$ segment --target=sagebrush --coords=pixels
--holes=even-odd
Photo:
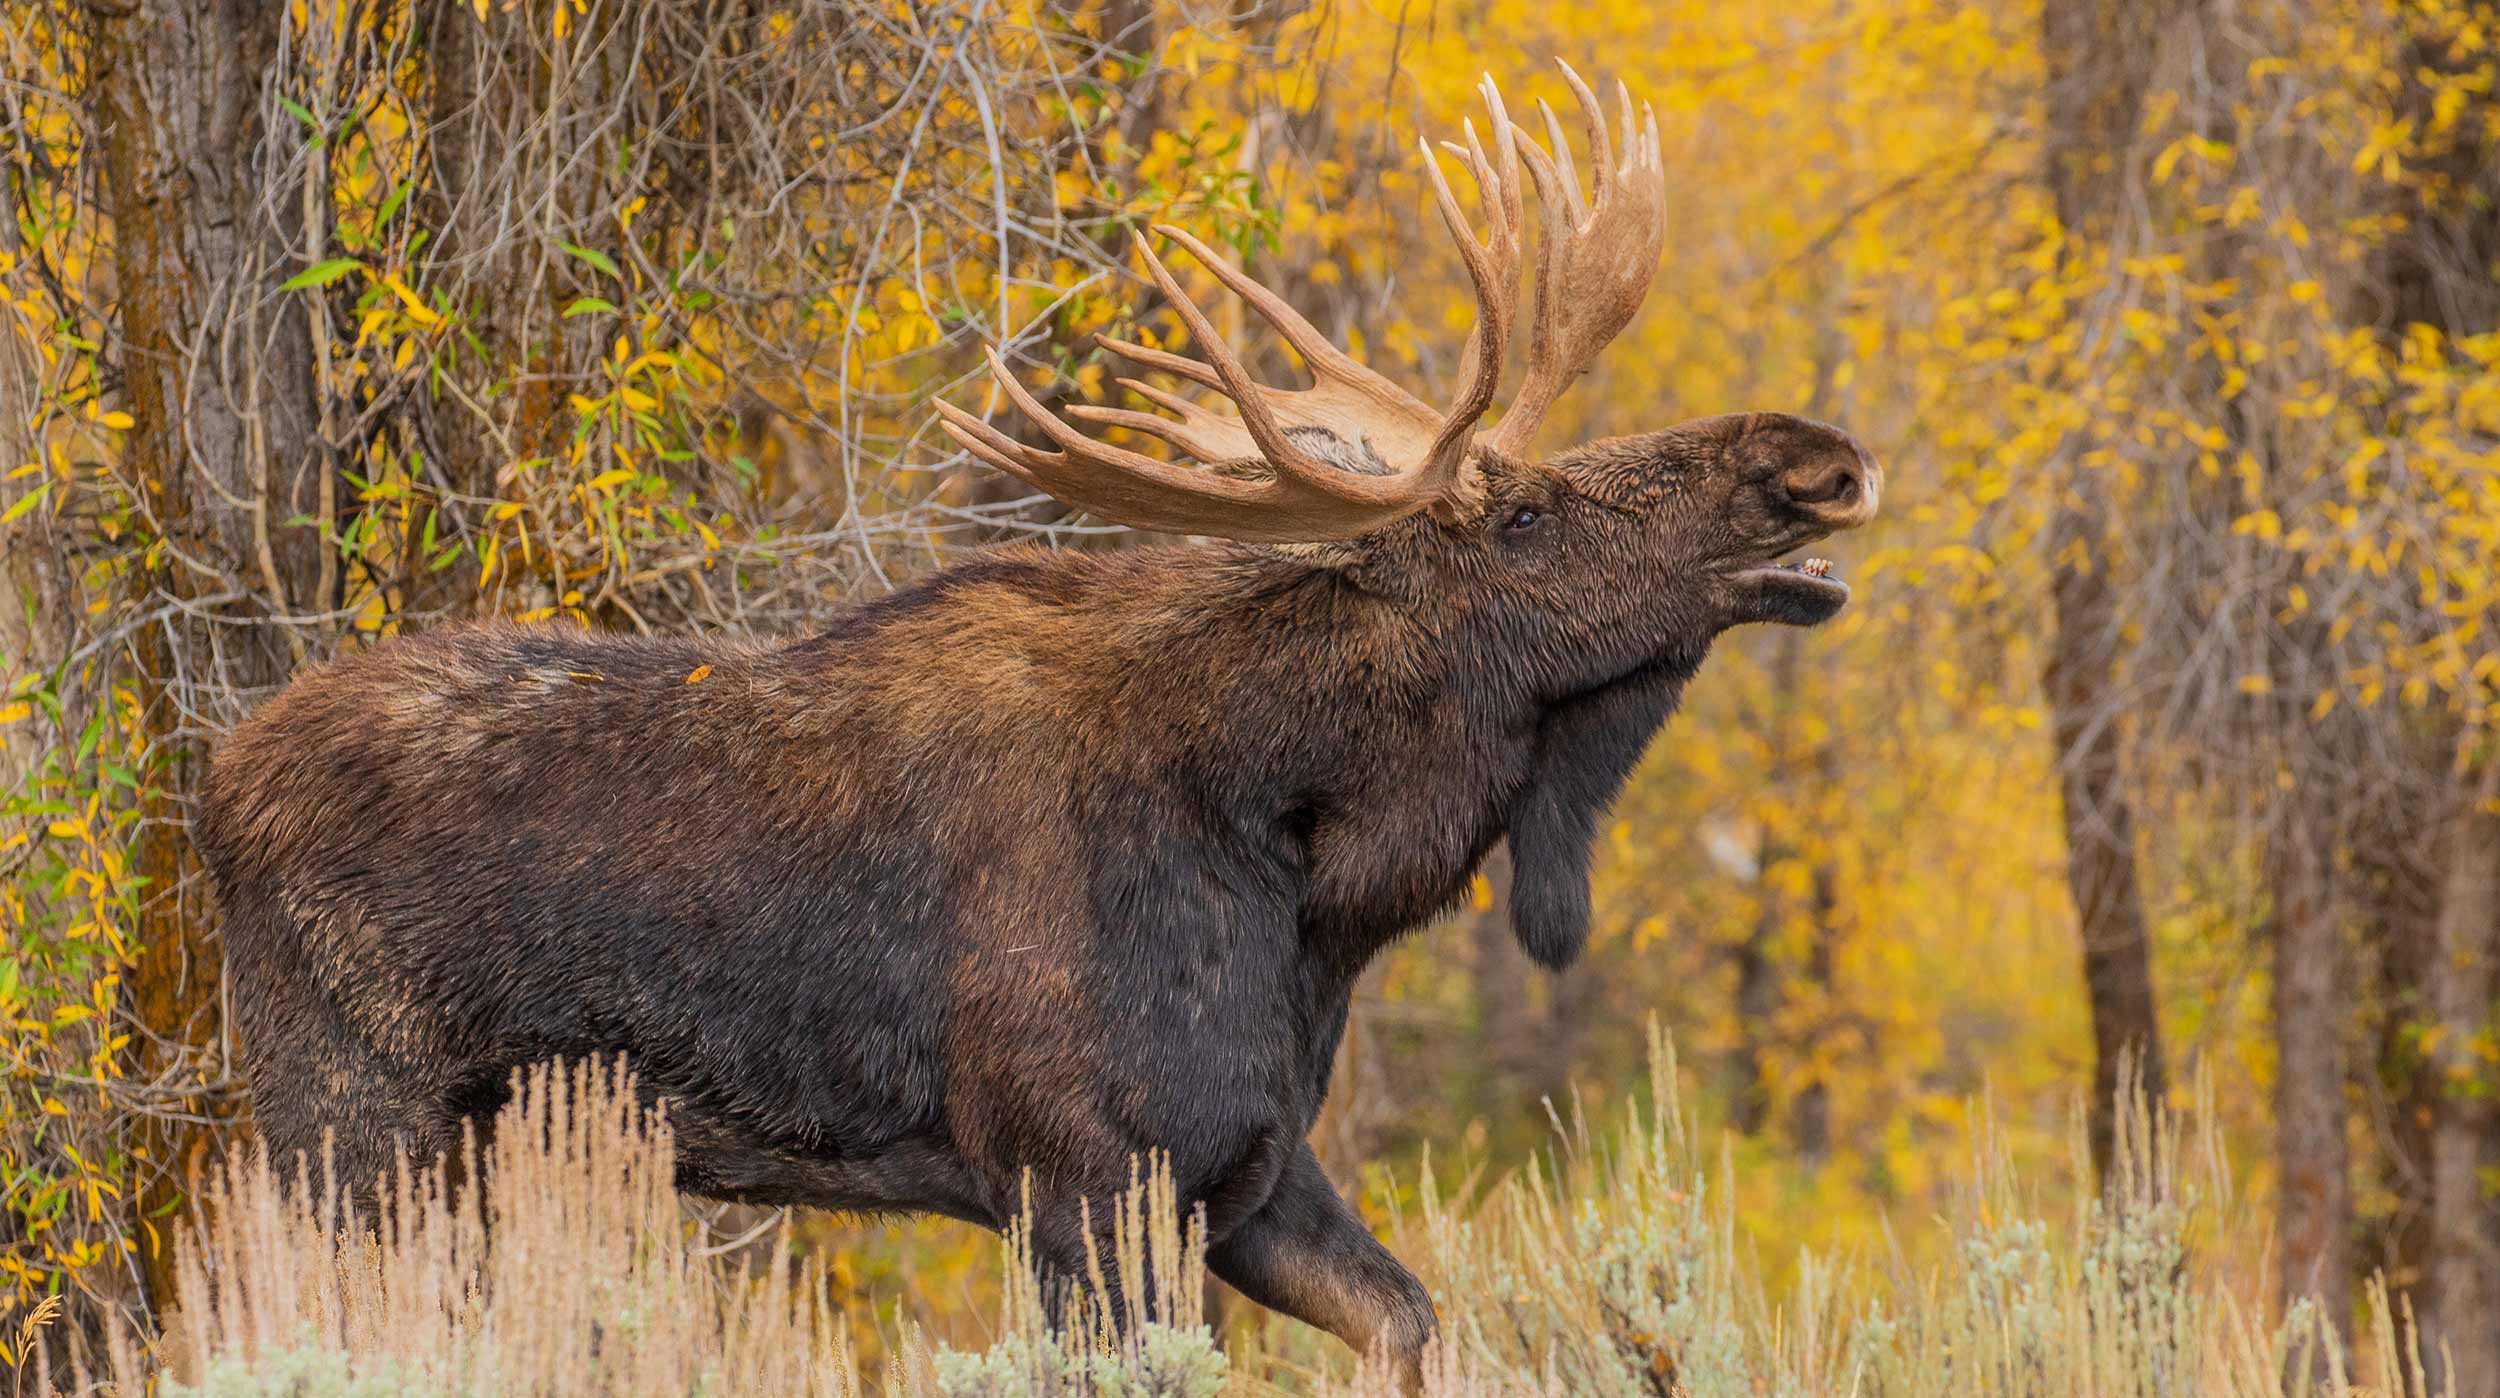
[[[491,1134],[447,1170],[399,1171],[378,1233],[312,1165],[278,1169],[256,1152],[237,1155],[211,1189],[210,1228],[180,1246],[183,1306],[160,1336],[114,1333],[100,1356],[75,1347],[61,1392],[198,1395],[610,1394],[1162,1395],[1305,1392],[1385,1396],[1394,1383],[1323,1337],[1275,1319],[1224,1344],[1202,1306],[1205,1238],[1158,1173],[1105,1206],[1104,1251],[1055,1306],[1020,1233],[1002,1244],[1006,1303],[987,1348],[953,1350],[902,1324],[894,1335],[852,1334],[816,1258],[783,1239],[759,1266],[709,1256],[676,1199],[666,1112],[640,1104],[622,1067],[592,1065],[531,1073]],[[2455,1398],[2426,1384],[2409,1321],[2374,1287],[2362,1344],[2348,1354],[2313,1309],[2269,1317],[2262,1268],[2215,1140],[2186,1120],[2123,1112],[2119,1163],[2104,1191],[2067,1190],[2013,1177],[1985,1117],[1973,1134],[1974,1182],[1936,1226],[1952,1240],[1924,1270],[1891,1257],[1799,1259],[1792,1284],[1775,1291],[1727,1205],[1728,1180],[1681,1106],[1672,1049],[1657,1040],[1648,1093],[1624,1101],[1607,1127],[1580,1112],[1540,1164],[1483,1189],[1443,1192],[1429,1172],[1392,1232],[1432,1285],[1444,1329],[1425,1376],[1427,1395],[2070,1395],[2216,1394],[2237,1398]],[[2059,1213],[2038,1201],[2068,1191],[2083,1201]],[[36,1393],[54,1387],[49,1370],[19,1376]]]

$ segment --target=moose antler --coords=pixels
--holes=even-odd
[[[1655,112],[1644,102],[1637,127],[1629,89],[1618,80],[1620,155],[1609,140],[1602,104],[1568,64],[1556,61],[1581,106],[1591,157],[1594,197],[1584,202],[1560,121],[1547,103],[1538,102],[1553,149],[1550,157],[1524,129],[1513,127],[1513,139],[1535,182],[1540,210],[1540,253],[1529,367],[1518,394],[1485,442],[1506,455],[1523,451],[1553,404],[1630,320],[1648,293],[1662,251],[1665,226],[1665,175]]]
[[[1488,151],[1467,122],[1465,155],[1476,180],[1487,233],[1477,239],[1429,146],[1423,148],[1438,207],[1474,283],[1479,308],[1454,401],[1440,412],[1342,351],[1280,297],[1181,228],[1157,224],[1154,230],[1181,246],[1266,320],[1300,356],[1315,382],[1304,390],[1259,385],[1142,236],[1134,240],[1142,261],[1205,355],[1204,362],[1105,337],[1102,347],[1145,369],[1160,369],[1214,390],[1236,411],[1222,414],[1131,378],[1119,382],[1179,418],[1082,405],[1068,410],[1083,421],[1147,432],[1216,470],[1181,467],[1087,437],[1037,401],[991,351],[992,377],[1057,450],[1026,446],[947,402],[936,405],[945,431],[970,454],[1067,503],[1135,527],[1272,542],[1349,538],[1447,500],[1464,489],[1462,471],[1475,425],[1493,401],[1515,311],[1524,215],[1512,126],[1489,79],[1482,85],[1493,131]]]
[[[1552,158],[1509,118],[1489,76],[1479,86],[1491,120],[1489,142],[1465,122],[1463,145],[1444,143],[1474,176],[1486,234],[1475,236],[1429,144],[1422,146],[1439,211],[1466,265],[1479,304],[1452,404],[1440,413],[1336,347],[1283,299],[1182,229],[1155,225],[1261,315],[1300,356],[1315,382],[1301,391],[1258,384],[1142,236],[1134,241],[1142,261],[1205,355],[1205,362],[1105,337],[1102,346],[1140,368],[1166,371],[1219,393],[1234,411],[1222,413],[1129,377],[1118,381],[1175,417],[1089,406],[1068,409],[1080,421],[1149,433],[1214,470],[1191,469],[1090,438],[1037,401],[992,350],[988,359],[997,386],[1057,449],[1027,445],[948,403],[937,403],[943,429],[969,454],[1069,504],[1135,527],[1270,542],[1315,541],[1356,536],[1470,492],[1467,464],[1477,422],[1493,404],[1515,314],[1525,219],[1518,163],[1526,157],[1544,219],[1531,365],[1520,396],[1485,442],[1502,452],[1521,449],[1553,402],[1630,318],[1646,291],[1663,242],[1664,180],[1654,114],[1636,129],[1627,90],[1623,95],[1623,158],[1617,164],[1596,98],[1567,66],[1563,68],[1589,122],[1595,200],[1584,204],[1559,123],[1549,108],[1544,114],[1557,154]]]

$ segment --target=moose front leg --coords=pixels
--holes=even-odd
[[[1436,1332],[1435,1312],[1426,1289],[1374,1237],[1326,1179],[1308,1143],[1300,1143],[1265,1205],[1212,1247],[1207,1262],[1217,1276],[1254,1301],[1331,1332],[1364,1354],[1383,1354],[1394,1363],[1408,1393],[1420,1389],[1422,1352]]]

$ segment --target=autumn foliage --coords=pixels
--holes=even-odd
[[[76,1304],[28,1334],[147,1335],[206,1186],[249,1121],[221,1025],[215,922],[181,836],[201,752],[297,667],[450,617],[495,614],[587,627],[788,629],[1003,537],[1116,548],[1120,536],[964,462],[927,424],[930,395],[982,408],[979,347],[994,342],[1050,402],[1117,398],[1087,331],[1179,339],[1122,252],[1130,229],[1169,219],[1223,243],[1351,350],[1411,383],[1450,381],[1473,303],[1434,223],[1415,136],[1458,129],[1488,69],[1521,112],[1565,99],[1552,58],[1621,79],[1656,105],[1673,189],[1666,257],[1647,309],[1542,431],[1547,445],[1752,405],[1845,421],[1888,466],[1885,520],[1840,550],[1857,598],[1829,628],[1730,636],[1618,810],[1599,859],[1592,954],[1563,977],[1532,974],[1502,923],[1499,862],[1469,909],[1389,956],[1363,994],[1320,1138],[1324,1160],[1421,1256],[1475,1363],[1564,1387],[1673,1330],[1686,1383],[1710,1392],[1696,1335],[1743,1336],[1811,1392],[1875,1354],[1968,1354],[1948,1327],[2027,1306],[2074,1342],[2234,1356],[2235,1392],[2283,1392],[2340,1355],[2393,1365],[2412,1315],[2431,1390],[2500,1391],[2500,1149],[2494,959],[2500,956],[2500,183],[2500,12],[2460,0],[2197,0],[1328,4],[1221,18],[1165,6],[380,0],[273,8],[21,0],[2,9],[6,226],[0,237],[0,1032],[13,1069],[0,1108],[5,1341],[48,1294]],[[881,1360],[896,1315],[971,1354],[1000,1284],[989,1241],[961,1230],[801,1221],[786,1236]],[[1585,1201],[1643,1259],[1685,1258],[1703,1280],[1584,1356],[1589,1315],[1502,1309],[1612,1244],[1554,1253]],[[2110,1106],[2131,1074],[2194,1123],[2150,1195],[2117,1177],[2150,1138]],[[1651,1015],[1683,1046],[1683,1105],[1620,1127],[1580,1121],[1647,1079]],[[2182,1311],[2094,1310],[2094,1279],[2152,1258]],[[1341,1359],[1274,1333],[1234,1347],[1295,1382]],[[1674,1120],[1674,1167],[1634,1163]],[[1898,1391],[1947,1391],[1907,1358]]]

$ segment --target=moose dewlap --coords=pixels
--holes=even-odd
[[[492,1119],[518,1066],[624,1052],[647,1092],[669,1099],[682,1188],[724,1198],[847,1209],[932,1211],[999,1226],[1032,1202],[1039,1260],[1074,1273],[1137,1155],[1167,1156],[1184,1207],[1204,1207],[1212,1269],[1246,1294],[1411,1365],[1434,1328],[1429,1298],[1327,1185],[1307,1145],[1357,975],[1382,948],[1452,904],[1496,841],[1510,842],[1518,936],[1542,963],[1567,964],[1584,940],[1591,831],[1719,632],[1747,622],[1819,623],[1849,597],[1827,564],[1778,560],[1874,513],[1881,473],[1846,433],[1779,413],[1716,417],[1530,456],[1538,421],[1639,307],[1661,251],[1665,186],[1655,122],[1624,96],[1617,125],[1568,69],[1588,126],[1586,190],[1551,111],[1542,146],[1484,89],[1490,125],[1454,147],[1479,189],[1481,236],[1428,164],[1479,301],[1459,386],[1438,410],[1338,350],[1278,297],[1181,230],[1163,229],[1292,345],[1315,381],[1299,391],[1258,385],[1150,248],[1140,255],[1205,360],[1109,342],[1130,363],[1212,391],[1226,408],[1124,380],[1173,417],[1087,406],[1069,416],[1154,434],[1200,464],[1182,465],[1087,438],[997,366],[997,385],[1031,422],[1025,438],[943,405],[944,426],[971,455],[1110,520],[1220,541],[1095,555],[1010,550],[960,563],[791,641],[619,637],[497,626],[404,638],[304,677],[235,732],[217,754],[196,829],[220,889],[239,1029],[263,1135],[280,1152],[335,1144],[348,1179],[371,1182],[403,1147],[422,1160]],[[1512,340],[1528,238],[1523,164],[1539,210],[1525,377],[1496,427],[1480,432]]]

